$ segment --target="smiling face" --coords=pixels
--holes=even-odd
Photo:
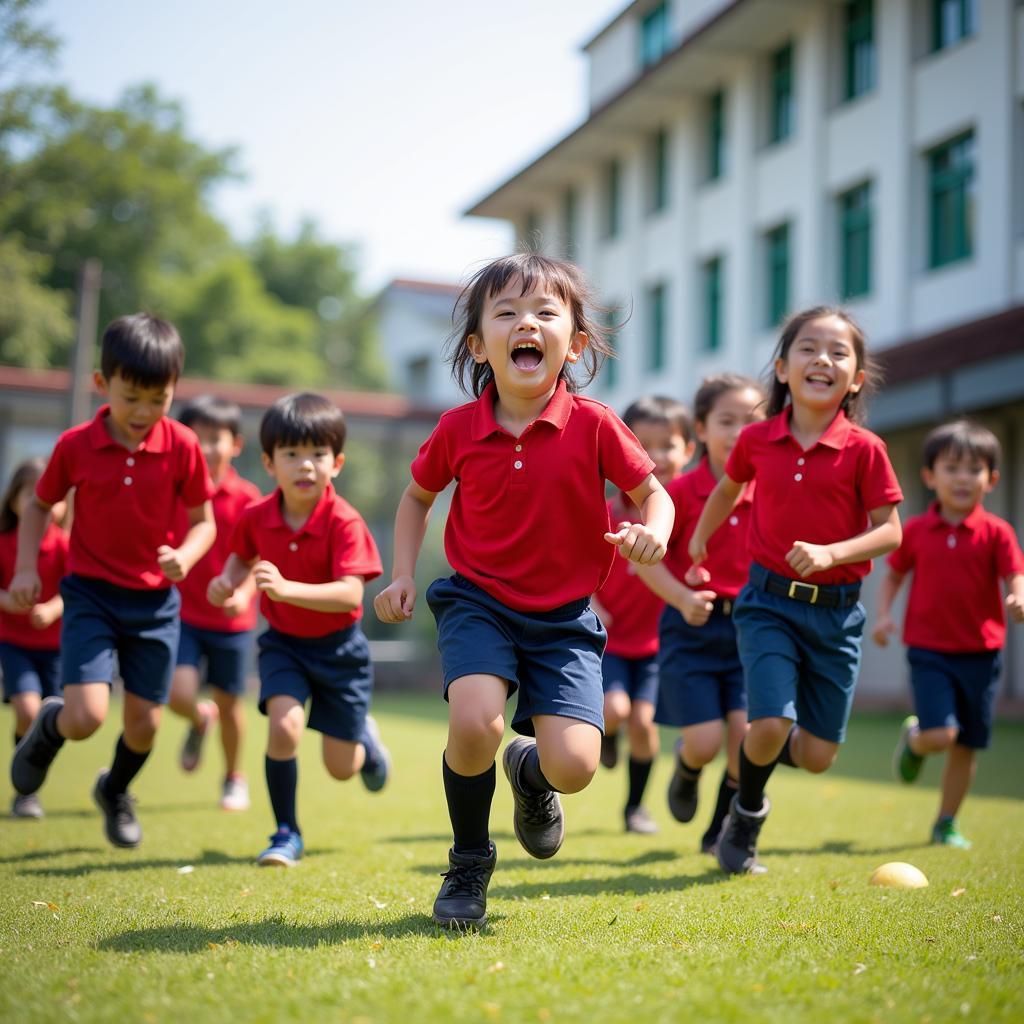
[[[934,491],[942,512],[947,518],[958,519],[967,516],[995,486],[999,477],[998,471],[991,470],[985,460],[969,452],[958,454],[951,451],[946,451],[939,454],[931,468],[922,468],[922,477],[925,484],[930,490]]]
[[[318,503],[333,480],[341,470],[346,456],[342,453],[335,454],[330,445],[320,445],[304,442],[299,444],[276,446],[271,457],[263,454],[263,462],[267,471],[282,491],[286,511],[298,514],[308,513]]]
[[[677,427],[667,422],[660,422],[647,419],[639,419],[629,424],[630,428],[655,464],[654,475],[663,486],[680,474],[692,456],[695,445],[693,441],[687,441]]]
[[[721,476],[729,456],[743,428],[750,423],[763,418],[763,395],[754,387],[743,387],[722,392],[714,401],[704,421],[696,420],[695,425],[696,436],[706,448],[712,471],[717,479]]]
[[[108,379],[98,372],[93,376],[96,387],[108,400],[110,411],[106,421],[108,432],[115,441],[133,450],[143,441],[151,429],[169,410],[173,397],[175,381],[171,380],[162,385],[146,387],[125,379],[117,371]]]
[[[476,363],[489,363],[500,399],[535,399],[549,397],[553,393],[565,363],[576,363],[587,343],[587,334],[576,331],[571,312],[565,301],[542,280],[529,292],[522,294],[522,281],[514,276],[501,291],[487,297],[481,312],[479,334],[470,334],[467,344]]]
[[[847,394],[859,392],[866,374],[859,365],[852,332],[848,323],[841,317],[830,315],[808,321],[801,327],[785,355],[776,360],[775,369],[777,379],[788,387],[794,408],[818,411],[838,410]]]

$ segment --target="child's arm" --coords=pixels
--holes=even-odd
[[[1010,617],[1014,623],[1024,623],[1024,574],[1016,573],[1006,578],[1006,582],[1009,592],[1006,599],[1006,606]]]
[[[688,552],[694,566],[699,566],[707,557],[707,544],[710,538],[730,514],[739,500],[743,492],[744,484],[732,479],[724,473],[707,499],[699,517],[688,547]]]
[[[714,591],[708,589],[694,590],[676,578],[664,564],[637,567],[637,575],[654,593],[668,604],[677,609],[687,623],[693,626],[702,626],[708,619],[713,609],[713,602],[717,595]]]
[[[19,519],[15,571],[8,589],[8,599],[13,606],[11,610],[17,613],[26,613],[37,603],[41,593],[42,586],[38,571],[38,558],[41,541],[50,522],[51,506],[44,504],[34,495]]]
[[[63,614],[64,606],[62,598],[58,592],[50,600],[34,605],[28,614],[28,622],[34,629],[42,630],[47,628],[59,620]]]
[[[604,539],[619,548],[619,554],[638,564],[650,565],[661,561],[665,554],[674,521],[675,511],[672,500],[653,474],[649,475],[640,485],[627,493],[631,501],[641,512],[643,523],[620,522],[617,531],[605,533]]]
[[[786,556],[786,561],[801,578],[843,564],[866,561],[888,553],[900,545],[902,533],[897,506],[893,504],[879,507],[869,512],[870,527],[864,532],[849,539],[826,545],[812,544],[797,540]]]
[[[877,645],[884,647],[888,645],[889,637],[897,632],[897,626],[891,616],[892,606],[906,575],[891,569],[882,580],[879,592],[875,624],[872,631],[872,638]]]
[[[319,612],[341,613],[352,612],[363,604],[364,581],[361,576],[347,576],[325,583],[315,584],[285,579],[275,564],[262,559],[253,566],[253,576],[257,589],[272,600]]]
[[[379,620],[386,623],[399,623],[411,618],[417,595],[414,576],[417,559],[422,546],[431,507],[437,496],[437,492],[427,491],[412,480],[401,497],[396,514],[394,541],[394,558],[391,583],[374,598],[374,607]]]
[[[234,618],[244,613],[252,601],[257,591],[255,580],[250,572],[246,577],[223,602],[222,608],[227,618]]]
[[[168,545],[161,545],[157,550],[158,563],[166,578],[174,582],[182,581],[194,565],[203,557],[213,544],[216,537],[216,530],[212,502],[208,500],[201,505],[187,509],[189,528],[183,540],[177,548],[173,548]]]
[[[211,604],[217,607],[223,607],[225,603],[250,577],[252,566],[256,559],[248,563],[233,551],[228,557],[220,574],[212,578],[208,584],[207,599]]]

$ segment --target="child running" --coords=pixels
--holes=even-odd
[[[739,791],[732,801],[715,850],[720,866],[729,873],[760,873],[766,870],[757,860],[757,839],[771,806],[763,791],[777,762],[819,773],[829,769],[844,738],[859,667],[865,612],[859,601],[860,582],[870,569],[870,560],[897,548],[901,535],[897,506],[903,496],[881,439],[857,424],[868,368],[865,340],[860,327],[844,310],[820,306],[796,314],[785,324],[776,352],[766,421],[745,427],[728,459],[722,476],[709,497],[691,538],[689,552],[696,567],[708,561],[708,541],[732,513],[747,481],[757,480],[749,525],[750,574],[732,609],[747,689],[750,727],[740,749]]]
[[[497,859],[487,824],[495,785],[494,759],[503,733],[507,698],[519,691],[512,728],[523,735],[507,745],[502,762],[514,796],[514,833],[532,857],[551,858],[563,843],[564,829],[559,793],[579,792],[589,783],[598,765],[603,715],[601,660],[606,634],[589,601],[607,574],[615,551],[639,564],[660,561],[672,523],[672,505],[653,473],[654,463],[620,420],[604,404],[578,396],[572,370],[582,359],[589,382],[609,345],[590,315],[588,289],[575,266],[530,252],[494,260],[474,276],[458,300],[459,323],[449,345],[454,376],[477,400],[445,413],[417,455],[396,515],[393,581],[374,601],[383,622],[396,623],[411,619],[416,601],[415,567],[429,513],[438,493],[456,479],[445,535],[446,553],[455,575],[434,581],[426,597],[436,621],[450,724],[441,771],[454,835],[449,865],[433,910],[434,922],[451,927],[478,927],[486,921],[486,890]],[[611,526],[605,497],[605,479],[626,493],[641,516]]]
[[[726,762],[711,820],[699,843],[702,852],[711,853],[739,783],[739,747],[747,731],[746,696],[732,615],[733,604],[749,573],[748,529],[754,484],[746,485],[728,519],[728,526],[711,537],[706,563],[693,575],[687,546],[705,502],[724,473],[727,460],[745,426],[762,418],[764,397],[756,380],[726,372],[703,380],[694,402],[695,430],[704,452],[698,466],[666,487],[675,505],[675,523],[664,562],[640,570],[641,579],[666,601],[659,628],[659,691],[656,722],[681,729],[668,790],[669,811],[679,822],[689,823],[697,812],[699,780],[704,766],[716,757],[726,736]]]
[[[213,724],[219,720],[225,770],[219,806],[226,811],[244,811],[250,806],[248,783],[241,769],[241,751],[245,728],[243,698],[256,621],[255,588],[251,575],[218,610],[207,601],[208,582],[221,572],[230,550],[234,527],[245,508],[262,496],[258,488],[235,472],[231,462],[242,450],[241,411],[235,403],[206,394],[189,402],[179,413],[179,421],[196,433],[205,457],[213,489],[212,503],[217,532],[215,544],[179,586],[181,597],[181,636],[169,703],[172,711],[191,722],[179,757],[183,771],[194,772],[200,763],[203,743]],[[199,700],[200,665],[205,662],[205,681],[211,687],[212,700]],[[179,532],[183,534],[187,526],[183,509],[179,518]]]
[[[38,564],[41,586],[39,601],[26,610],[13,602],[7,590],[15,570],[18,522],[33,498],[34,489],[46,466],[45,459],[32,457],[15,468],[0,507],[0,669],[3,675],[3,701],[11,704],[15,716],[14,739],[16,747],[38,714],[43,698],[60,695],[60,621],[63,611],[63,603],[58,585],[66,570],[69,537],[55,522],[62,516],[63,507],[58,508],[41,541]],[[15,793],[11,815],[24,818],[42,818],[44,813],[38,794]]]
[[[42,590],[38,562],[52,507],[76,489],[67,575],[61,583],[64,611],[61,637],[63,697],[46,697],[34,722],[15,751],[10,771],[15,790],[24,795],[39,790],[64,740],[83,741],[98,730],[107,716],[116,661],[124,684],[123,727],[110,768],[100,771],[93,790],[109,842],[118,847],[137,847],[143,836],[127,789],[149,756],[169,693],[178,644],[180,598],[176,587],[213,543],[215,532],[206,465],[196,435],[167,416],[184,363],[184,349],[177,330],[167,321],[142,313],[114,320],[104,331],[95,387],[108,399],[93,419],[62,434],[19,524],[17,571],[9,591],[16,607],[26,610],[38,602]],[[190,529],[177,546],[172,546],[178,506],[184,504]]]
[[[305,725],[305,704],[310,703],[308,727],[322,734],[322,761],[332,777],[345,781],[358,772],[368,791],[380,791],[388,781],[390,757],[368,712],[373,686],[373,673],[367,641],[360,627],[365,582],[380,575],[382,569],[376,545],[361,515],[335,491],[333,483],[344,465],[345,420],[341,410],[323,396],[307,393],[284,396],[267,410],[259,427],[263,465],[278,486],[270,496],[246,507],[238,521],[223,571],[209,582],[209,603],[222,609],[252,573],[261,596],[260,607],[269,627],[259,638],[260,710],[270,721],[264,770],[277,829],[256,861],[262,866],[295,866],[304,854],[304,842],[297,814],[297,753]]]
[[[1015,623],[1024,622],[1024,558],[1012,525],[983,509],[983,499],[999,481],[1000,443],[990,431],[977,424],[962,420],[936,427],[924,441],[922,477],[937,498],[928,511],[907,521],[902,546],[887,559],[890,570],[882,584],[873,639],[884,647],[896,628],[891,616],[892,604],[907,574],[912,573],[904,630],[915,714],[905,719],[893,760],[897,778],[908,784],[917,780],[926,756],[946,751],[938,817],[932,829],[932,843],[968,850],[972,844],[959,830],[956,818],[974,777],[977,750],[988,748],[1006,628],[1000,583],[1007,585],[1006,609]]]
[[[614,559],[607,579],[591,602],[609,635],[602,662],[604,694],[604,735],[601,742],[601,763],[611,770],[618,763],[618,730],[625,724],[629,740],[628,793],[624,813],[625,831],[646,834],[657,834],[658,826],[641,801],[659,748],[654,716],[658,693],[658,620],[664,602],[640,581],[635,564],[625,559]],[[647,396],[629,405],[622,418],[655,463],[655,475],[664,488],[676,478],[691,458],[695,446],[692,422],[687,408],[675,399]],[[610,520],[615,523],[638,516],[638,511],[621,491],[608,502]]]

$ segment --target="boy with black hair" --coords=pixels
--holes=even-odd
[[[93,419],[62,434],[20,525],[16,570],[8,592],[22,606],[31,607],[40,591],[37,555],[53,506],[75,488],[75,510],[70,540],[69,573],[61,583],[64,611],[61,639],[63,697],[49,697],[15,751],[11,767],[13,787],[22,794],[38,791],[63,741],[88,739],[102,724],[108,711],[115,655],[124,684],[123,727],[110,768],[100,771],[92,793],[103,815],[108,841],[119,847],[137,847],[142,835],[127,788],[149,755],[169,692],[179,638],[179,593],[172,584],[181,582],[214,541],[215,531],[206,463],[194,433],[166,416],[184,363],[184,348],[174,325],[142,312],[112,321],[103,334],[100,370],[94,374],[95,387],[108,399]],[[177,546],[171,545],[178,506],[184,504],[189,528]]]
[[[212,607],[206,597],[209,581],[221,572],[228,557],[234,528],[245,507],[263,496],[257,487],[237,473],[231,462],[242,451],[241,410],[234,402],[204,394],[184,405],[177,418],[197,435],[205,457],[213,489],[212,501],[218,539],[179,587],[181,595],[181,638],[170,698],[170,709],[191,722],[179,759],[183,771],[192,772],[199,766],[204,740],[218,719],[226,767],[219,806],[226,811],[244,811],[250,806],[248,783],[241,769],[241,748],[245,730],[244,696],[247,669],[256,621],[255,586],[250,577],[220,609]],[[205,681],[211,687],[212,700],[199,700],[200,665],[205,662]],[[183,536],[188,527],[184,508],[179,515],[178,534]]]
[[[986,511],[981,502],[999,480],[1000,443],[990,431],[970,421],[961,420],[939,426],[924,441],[922,477],[937,498],[928,511],[906,522],[902,545],[887,558],[890,570],[882,584],[873,639],[883,647],[897,628],[891,617],[892,604],[906,575],[913,572],[902,637],[907,647],[915,714],[905,719],[893,757],[896,777],[909,785],[918,778],[926,756],[946,751],[939,814],[932,830],[932,843],[965,849],[972,844],[959,830],[955,819],[974,777],[977,750],[988,747],[1006,629],[1001,581],[1008,587],[1004,607],[1014,622],[1024,622],[1024,557],[1011,524]]]
[[[277,828],[257,862],[264,866],[295,866],[305,847],[296,814],[297,752],[304,726],[306,700],[310,701],[309,727],[323,734],[323,762],[332,776],[345,781],[359,771],[367,789],[378,792],[388,780],[391,758],[368,711],[374,681],[367,642],[359,626],[365,582],[382,573],[380,555],[361,515],[334,491],[333,481],[344,465],[345,420],[341,411],[323,396],[305,393],[283,397],[264,413],[260,430],[264,466],[278,486],[272,495],[246,508],[236,527],[225,569],[209,583],[208,600],[220,608],[252,574],[261,596],[261,609],[270,627],[259,637],[260,711],[270,719],[265,774]]]

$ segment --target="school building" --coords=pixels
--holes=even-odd
[[[522,242],[574,258],[587,272],[605,302],[628,318],[595,393],[619,409],[644,392],[691,396],[702,376],[729,368],[760,375],[770,358],[780,322],[789,311],[824,302],[842,302],[860,319],[886,372],[886,389],[872,401],[870,426],[884,436],[907,494],[903,516],[920,512],[928,501],[917,472],[920,441],[932,424],[965,412],[994,429],[1004,448],[1003,478],[987,506],[1024,530],[1024,2],[1008,0],[635,0],[583,46],[589,67],[589,111],[583,123],[473,205],[467,214],[510,220]],[[880,651],[867,640],[859,693],[875,700],[904,699],[905,667],[900,647]],[[1024,700],[1024,630],[1011,629],[1003,696]],[[876,569],[864,594],[870,615],[880,574]]]

